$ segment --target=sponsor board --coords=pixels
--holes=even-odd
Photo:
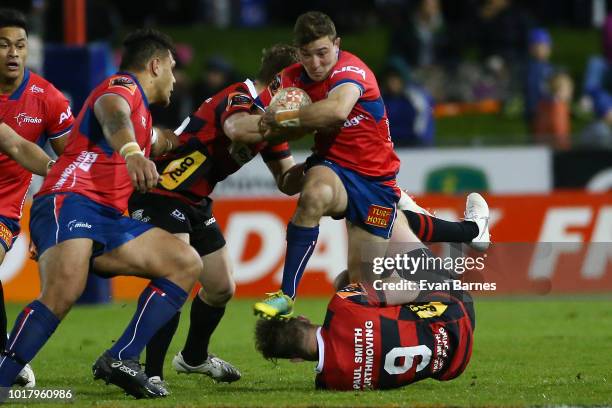
[[[552,155],[550,149],[543,147],[525,147],[509,148],[496,148],[400,149],[395,149],[402,163],[397,179],[399,186],[412,194],[437,193],[453,194],[458,192],[481,191],[506,194],[545,193],[551,191],[553,183],[552,170]],[[225,180],[215,188],[215,197],[236,196],[281,196],[269,171],[261,159],[257,159]],[[293,156],[297,162],[303,162],[311,152],[293,151]]]
[[[554,156],[554,180],[555,188],[559,189],[564,188],[584,188],[589,191],[598,192],[612,191],[612,153],[608,150],[572,150],[565,152],[556,152]]]
[[[461,253],[475,257],[486,257],[484,271],[477,268],[479,262],[473,262],[475,270],[464,272],[463,281],[477,284],[496,283],[496,290],[480,292],[476,295],[574,293],[612,292],[612,193],[591,194],[583,192],[556,192],[549,195],[487,195],[491,210],[491,229],[494,243],[487,253]],[[286,225],[295,208],[296,200],[272,198],[250,199],[226,199],[215,200],[214,213],[216,221],[224,231],[237,285],[237,296],[261,296],[266,292],[277,290],[281,278],[285,248]],[[336,275],[346,267],[347,241],[344,222],[327,217],[322,220],[318,242],[299,289],[299,296],[325,296],[333,293],[332,282]],[[39,282],[36,264],[27,258],[27,232],[29,205],[22,223],[23,232],[0,269],[0,278],[4,282],[6,299],[16,301],[31,300],[39,294]],[[462,196],[429,195],[418,198],[419,204],[435,209],[440,218],[458,220],[463,214],[465,200]],[[135,299],[146,284],[145,280],[133,278],[116,278],[112,281],[114,297]],[[439,251],[453,251],[443,247],[435,252],[440,256],[447,256]]]

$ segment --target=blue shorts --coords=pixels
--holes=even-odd
[[[20,232],[20,226],[19,221],[11,218],[0,216],[0,245],[4,248],[5,252],[8,252],[17,238]]]
[[[110,251],[135,238],[154,227],[149,224],[126,217],[114,208],[99,204],[80,194],[68,193],[60,193],[46,195],[35,198],[31,209],[30,224],[30,234],[40,256],[49,248],[67,240],[79,238],[88,238],[94,241],[93,252],[93,258]]]
[[[397,206],[400,196],[400,191],[396,183],[395,177],[385,178],[369,178],[343,167],[332,161],[320,157],[312,154],[306,161],[306,170],[317,165],[323,165],[334,171],[345,187],[347,194],[347,208],[342,217],[374,235],[387,239],[391,236],[393,225],[396,218]]]

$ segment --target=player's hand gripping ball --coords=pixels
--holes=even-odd
[[[309,131],[301,127],[298,114],[299,109],[312,103],[310,98],[306,92],[299,88],[290,87],[280,89],[273,98],[264,116],[263,120],[270,130],[266,137],[271,143],[276,143],[284,141],[299,139]]]

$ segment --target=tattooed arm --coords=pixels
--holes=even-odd
[[[94,105],[94,113],[102,128],[105,137],[107,141],[114,150],[119,152],[126,162],[129,174],[133,184],[136,189],[141,192],[146,192],[153,188],[157,184],[159,176],[156,170],[154,163],[146,158],[138,146],[136,142],[133,124],[130,119],[131,113],[130,107],[126,100],[120,96],[112,94],[106,94],[97,99]]]

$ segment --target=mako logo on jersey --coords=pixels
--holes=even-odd
[[[69,222],[68,222],[67,226],[70,232],[71,230],[78,228],[83,228],[90,229],[92,228],[91,224],[90,224],[86,222],[76,221],[78,220],[74,219]]]
[[[20,113],[16,116],[14,118],[19,126],[21,127],[23,123],[28,124],[39,124],[43,123],[41,118],[29,116],[27,113],[21,112],[23,113]]]
[[[168,164],[162,173],[161,186],[168,190],[174,190],[192,175],[207,159],[205,155],[198,151],[194,151],[187,156],[174,160]]]
[[[334,70],[331,76],[329,77],[331,78],[335,75],[344,72],[351,72],[360,75],[363,79],[364,81],[366,78],[366,74],[365,70],[362,69],[354,66],[345,66],[337,70]]]

